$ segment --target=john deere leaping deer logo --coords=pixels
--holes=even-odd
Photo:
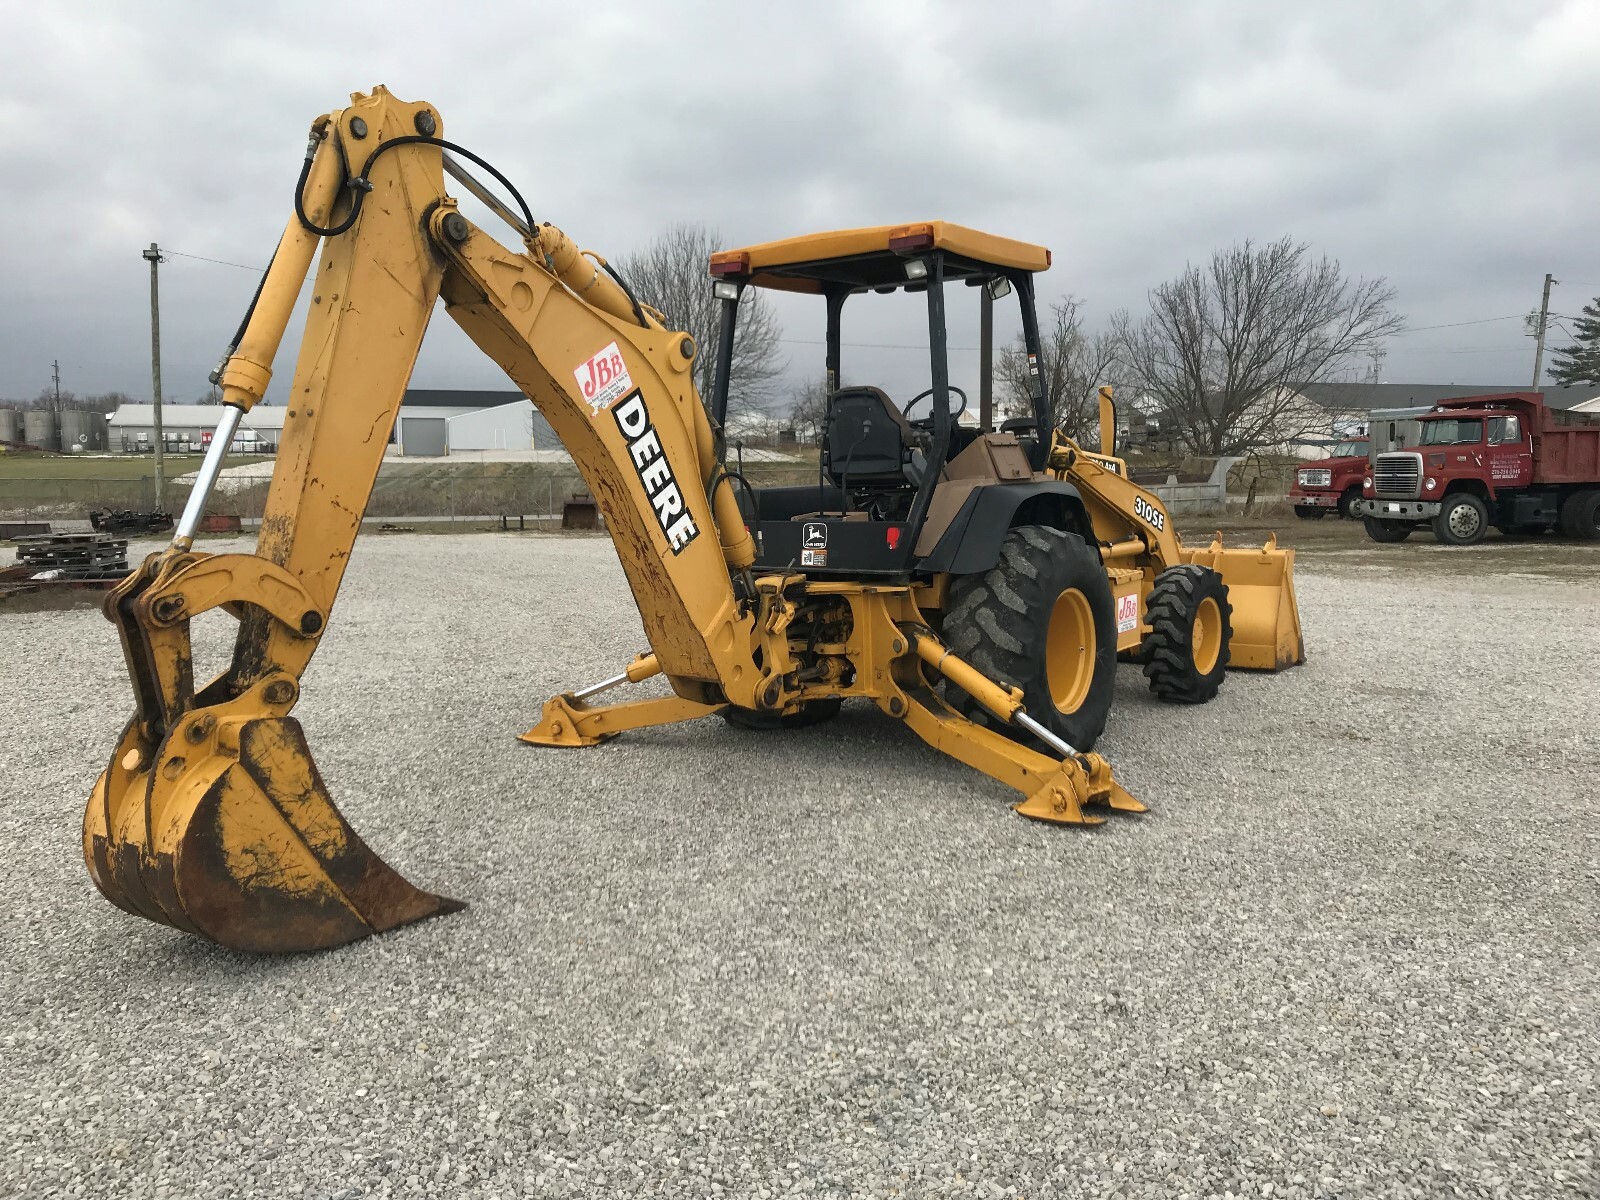
[[[809,522],[804,525],[802,545],[803,549],[824,549],[827,545],[827,527],[825,523],[819,522]]]

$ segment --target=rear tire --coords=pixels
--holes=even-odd
[[[1215,697],[1225,677],[1232,632],[1231,609],[1227,587],[1218,571],[1194,563],[1170,567],[1157,577],[1148,598],[1145,617],[1150,630],[1143,642],[1144,673],[1155,696],[1170,703],[1202,704]]]
[[[953,578],[941,630],[948,647],[992,680],[1008,687],[1021,687],[1027,714],[1079,751],[1090,750],[1106,726],[1114,688],[1116,640],[1111,587],[1098,555],[1077,535],[1046,526],[1029,525],[1010,530],[1002,544],[999,561],[988,572]],[[1021,741],[1032,741],[1024,731],[1002,723],[963,691],[946,682],[945,700],[969,719]]]
[[[1445,497],[1438,515],[1432,519],[1432,528],[1436,541],[1443,545],[1464,546],[1474,545],[1483,540],[1489,526],[1488,508],[1484,501],[1472,493],[1458,492]]]
[[[1295,514],[1298,518],[1308,520],[1321,520],[1327,515],[1328,510],[1317,506],[1297,505],[1294,509]]]
[[[721,716],[728,724],[748,730],[763,731],[800,728],[820,724],[833,719],[839,714],[843,699],[833,698],[805,702],[797,712],[782,714],[745,709],[731,705],[722,710]]]
[[[1600,490],[1587,490],[1578,492],[1568,497],[1561,507],[1561,530],[1566,536],[1585,540],[1600,539]]]
[[[1390,544],[1406,541],[1415,527],[1407,522],[1393,521],[1370,517],[1363,517],[1363,524],[1368,537],[1375,542]]]

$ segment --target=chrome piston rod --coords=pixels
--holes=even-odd
[[[1020,709],[1013,715],[1013,721],[1053,748],[1065,759],[1076,759],[1080,753],[1067,742],[1051,732]]]
[[[244,414],[243,410],[233,405],[226,405],[199,470],[196,482],[189,495],[172,541],[173,548],[183,550],[191,549],[194,536],[210,495],[221,472],[226,455]]]

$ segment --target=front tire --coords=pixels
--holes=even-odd
[[[1407,522],[1394,521],[1364,516],[1363,521],[1368,538],[1379,543],[1390,544],[1402,542],[1408,538],[1415,527]]]
[[[1475,545],[1483,539],[1489,526],[1487,506],[1482,499],[1470,493],[1456,493],[1446,496],[1439,513],[1431,522],[1436,542],[1447,545],[1462,546]]]
[[[1352,488],[1344,493],[1341,497],[1338,506],[1338,510],[1342,519],[1351,520],[1357,519],[1359,515],[1356,508],[1361,499],[1361,492],[1359,488]]]
[[[1195,564],[1184,564],[1168,568],[1156,578],[1146,605],[1146,622],[1150,629],[1143,642],[1144,673],[1155,696],[1170,703],[1202,704],[1215,697],[1225,677],[1232,632],[1231,619],[1232,610],[1225,582],[1216,570]]]
[[[1308,505],[1297,505],[1294,509],[1295,514],[1298,518],[1306,520],[1321,520],[1327,515],[1327,510],[1320,507]]]
[[[1077,750],[1089,751],[1104,729],[1112,700],[1116,659],[1116,638],[1111,587],[1098,555],[1077,535],[1045,526],[1024,526],[1011,530],[1002,543],[999,561],[987,572],[954,578],[941,627],[946,645],[993,681],[1023,690],[1026,713]],[[1026,733],[993,717],[966,693],[946,683],[945,699],[970,720],[994,728],[1020,741],[1030,740]]]

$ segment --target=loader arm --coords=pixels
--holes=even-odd
[[[1226,663],[1232,669],[1277,671],[1305,661],[1303,637],[1293,579],[1294,550],[1277,548],[1275,534],[1259,549],[1225,548],[1219,532],[1205,548],[1184,546],[1162,499],[1130,480],[1123,460],[1086,451],[1058,429],[1053,435],[1047,461],[1048,471],[1076,486],[1088,512],[1117,596],[1136,595],[1141,626],[1144,622],[1145,606],[1158,576],[1172,568],[1191,563],[1217,571],[1226,585],[1231,611]],[[1109,389],[1102,389],[1102,445],[1114,445]],[[1139,643],[1136,628],[1130,641]]]

